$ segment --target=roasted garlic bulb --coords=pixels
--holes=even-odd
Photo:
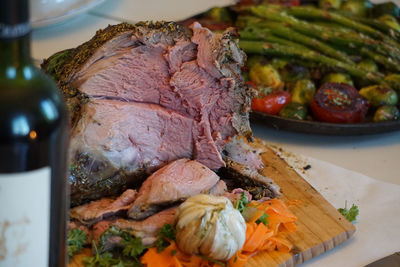
[[[215,260],[229,260],[234,254],[234,253],[242,248],[245,241],[246,226],[245,221],[239,211],[235,209],[229,199],[223,197],[219,197],[201,194],[191,197],[179,206],[177,225],[177,233],[176,238],[179,248],[186,253],[202,255]]]

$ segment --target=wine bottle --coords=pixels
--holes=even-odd
[[[68,134],[66,111],[62,96],[55,83],[38,68],[34,66],[30,56],[30,34],[28,0],[0,0],[0,7],[0,266],[66,266],[66,228],[68,197],[66,170],[67,162],[66,158]]]

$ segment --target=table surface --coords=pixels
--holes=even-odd
[[[348,169],[356,171],[377,179],[391,183],[400,184],[400,131],[382,134],[361,136],[344,137],[334,136],[325,136],[295,133],[275,130],[259,124],[253,124],[252,127],[256,136],[290,151],[323,160]],[[177,0],[172,1],[148,0],[144,1],[134,0],[109,0],[89,11],[78,15],[68,20],[50,26],[34,29],[32,37],[32,54],[35,59],[43,59],[58,51],[76,46],[90,39],[97,29],[103,28],[110,24],[115,24],[125,21],[133,22],[143,20],[179,20],[207,9],[215,4],[222,5],[228,4],[230,0],[211,1],[207,0],[199,1]]]

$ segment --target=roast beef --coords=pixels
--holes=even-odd
[[[129,186],[139,186],[143,178],[151,172],[176,159],[189,158],[195,159],[211,169],[216,170],[226,165],[221,156],[221,152],[228,141],[234,136],[239,134],[251,138],[248,116],[252,91],[244,85],[240,72],[245,56],[238,46],[234,31],[230,29],[221,34],[215,34],[197,23],[193,24],[190,29],[172,22],[145,22],[132,25],[124,23],[99,30],[91,40],[76,48],[60,52],[45,60],[42,67],[56,79],[65,96],[71,116],[70,176],[71,194],[71,204],[75,205],[105,196],[116,195]]]
[[[154,242],[160,229],[166,224],[174,225],[177,209],[177,207],[171,207],[173,208],[166,209],[155,214],[142,221],[138,221],[119,218],[114,220],[108,221],[101,221],[93,226],[93,238],[97,243],[100,239],[101,235],[113,226],[120,230],[127,231],[132,235],[136,237],[141,238],[143,245],[147,246],[151,246]],[[103,240],[106,249],[110,249],[113,247],[119,246],[120,238],[112,235],[110,235],[107,240]]]
[[[275,198],[281,196],[280,188],[272,179],[261,174],[256,169],[244,164],[237,162],[233,160],[228,157],[223,157],[226,162],[226,166],[219,169],[218,173],[221,178],[225,181],[229,190],[233,190],[236,188],[241,188],[245,190],[250,193],[255,200],[259,200],[263,198]]]
[[[155,213],[164,208],[183,201],[191,196],[203,193],[209,193],[212,188],[217,186],[219,178],[215,173],[200,163],[194,160],[184,159],[179,159],[163,167],[148,177],[139,190],[137,197],[129,211],[129,217],[137,220],[141,220]]]
[[[90,203],[75,207],[70,210],[70,218],[77,220],[86,225],[91,225],[105,218],[117,215],[125,215],[126,213],[132,205],[135,199],[137,194],[136,190],[128,189],[120,196],[116,199],[110,198],[103,198],[99,200]]]

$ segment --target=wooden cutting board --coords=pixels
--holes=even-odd
[[[250,258],[246,267],[266,267],[279,266],[290,267],[298,265],[327,251],[337,246],[351,237],[355,231],[355,227],[349,222],[326,200],[306,181],[291,167],[263,142],[257,139],[254,144],[255,147],[263,149],[262,158],[266,167],[262,171],[264,175],[270,177],[281,187],[282,193],[282,200],[300,200],[301,204],[290,207],[291,211],[299,218],[296,223],[298,230],[289,234],[286,238],[293,243],[294,247],[290,253],[275,252],[267,253],[261,253]]]

